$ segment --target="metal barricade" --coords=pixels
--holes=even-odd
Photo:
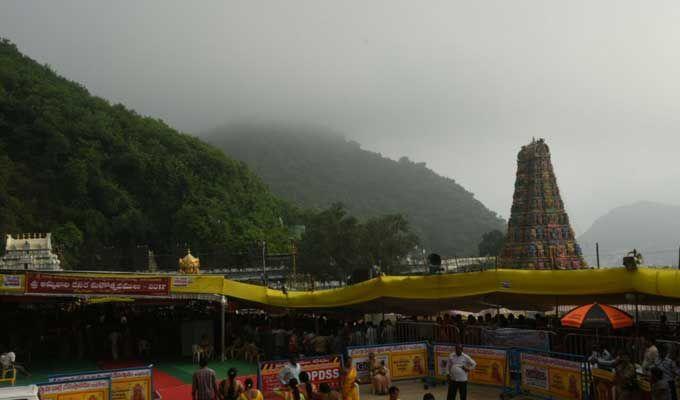
[[[587,334],[567,334],[564,339],[564,350],[566,353],[577,354],[583,356],[588,356],[592,351],[593,345],[597,343],[606,348],[615,356],[617,352],[621,350],[627,352],[632,357],[634,362],[641,362],[644,352],[644,339],[639,337],[611,336],[599,336]]]
[[[436,333],[438,329],[438,324],[431,322],[400,321],[396,323],[395,330],[395,342],[399,343],[423,341],[434,341],[436,337]]]
[[[442,343],[457,343],[461,342],[461,336],[460,331],[457,326],[450,324],[438,324],[437,329],[435,336],[435,341]]]
[[[656,344],[660,351],[662,350],[662,346],[664,347],[662,351],[671,352],[672,355],[672,353],[677,351],[680,350],[680,342],[671,340],[656,340]]]
[[[461,335],[461,343],[468,345],[482,345],[482,330],[485,328],[481,326],[465,326]]]
[[[462,336],[458,328],[452,324],[440,324],[432,322],[398,321],[395,326],[395,333],[394,342],[398,343],[424,341],[450,343],[457,343],[461,342]]]

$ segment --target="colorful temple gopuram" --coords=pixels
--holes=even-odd
[[[542,138],[522,147],[518,154],[517,169],[514,195],[505,243],[501,255],[500,265],[506,268],[531,269],[578,269],[587,268],[579,246],[576,242],[557,184],[551,161],[549,147]]]

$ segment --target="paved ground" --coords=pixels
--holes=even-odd
[[[191,376],[197,366],[189,361],[176,361],[174,362],[158,362],[155,366],[154,380],[156,386],[166,386],[161,391],[164,400],[190,400],[190,388]],[[90,371],[98,369],[98,365],[90,362],[73,362],[68,364],[58,363],[42,365],[33,365],[31,369],[34,374],[31,378],[18,377],[17,385],[25,385],[31,383],[46,382],[48,374],[76,371]],[[442,383],[426,389],[421,381],[412,380],[393,382],[400,390],[400,400],[421,400],[424,394],[428,392],[432,393],[436,400],[445,400],[447,388]],[[211,368],[215,369],[219,378],[224,378],[229,367],[238,367],[239,375],[256,374],[256,365],[232,360],[222,362],[214,362],[210,364]],[[500,399],[501,389],[487,386],[475,385],[469,385],[468,400]],[[387,396],[379,396],[370,394],[370,385],[361,385],[361,400],[387,400]]]
[[[392,383],[400,389],[400,400],[421,400],[424,394],[428,392],[432,393],[436,400],[446,400],[447,387],[444,385],[439,385],[425,389],[423,383],[419,381],[400,381]],[[468,400],[475,400],[500,399],[501,389],[487,386],[475,385],[468,386]],[[361,385],[361,400],[386,400],[388,396],[379,396],[370,394],[370,385]]]

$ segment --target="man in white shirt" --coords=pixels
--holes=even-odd
[[[292,355],[289,357],[289,361],[281,370],[278,377],[282,385],[288,386],[290,379],[295,378],[299,383],[299,376],[302,371],[296,355]]]
[[[447,400],[455,400],[458,392],[461,400],[466,400],[467,396],[467,389],[468,373],[476,367],[476,362],[471,357],[464,353],[462,345],[458,344],[455,348],[455,352],[451,353],[447,362],[447,368],[449,383],[447,396]]]

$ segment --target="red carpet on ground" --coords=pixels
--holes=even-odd
[[[175,377],[169,374],[154,368],[152,372],[154,376],[152,376],[155,389],[160,389],[171,388],[186,385],[186,383]]]
[[[191,393],[191,384],[183,384],[180,386],[162,388],[157,389],[161,396],[161,400],[192,400]]]
[[[152,375],[154,390],[158,392],[163,400],[191,400],[191,384],[187,384],[175,377],[156,368],[153,368]],[[101,369],[114,369],[138,367],[149,365],[139,361],[105,361],[98,364]]]

